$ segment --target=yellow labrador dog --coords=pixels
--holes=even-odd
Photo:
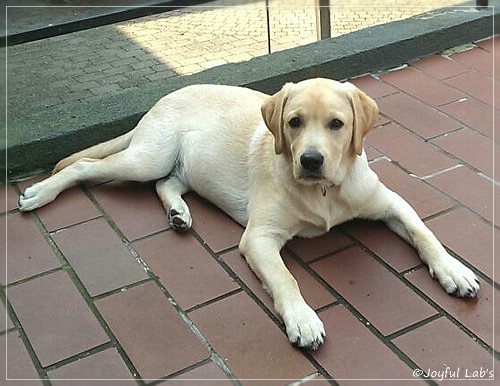
[[[333,226],[355,217],[382,220],[394,231],[417,249],[422,259],[447,292],[462,297],[474,297],[479,289],[479,283],[474,273],[450,255],[404,199],[384,186],[370,168],[363,150],[363,139],[375,123],[378,112],[375,102],[352,84],[326,79],[311,79],[296,83],[288,83],[272,97],[246,88],[216,85],[194,85],[176,91],[162,98],[129,133],[72,155],[57,164],[51,177],[26,189],[19,201],[21,211],[29,211],[53,201],[60,192],[79,181],[95,179],[133,180],[140,181],[158,180],[155,188],[167,212],[170,224],[175,230],[184,231],[191,227],[191,214],[181,195],[191,190],[208,199],[246,228],[240,243],[240,250],[273,299],[275,308],[284,321],[290,342],[299,346],[315,349],[324,341],[325,333],[323,323],[302,297],[297,283],[281,259],[280,250],[293,236],[314,237],[329,231]]]

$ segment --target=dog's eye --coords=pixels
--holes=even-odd
[[[297,129],[298,128],[301,126],[301,122],[300,118],[296,117],[292,118],[288,123],[289,123],[290,127]]]
[[[330,128],[333,130],[338,130],[344,126],[342,125],[344,125],[342,121],[338,119],[333,119],[330,123]]]

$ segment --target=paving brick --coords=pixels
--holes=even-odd
[[[381,112],[393,119],[403,126],[423,137],[427,139],[460,128],[461,124],[455,120],[443,114],[437,110],[403,93],[397,93],[382,98],[376,99]]]
[[[190,210],[193,220],[193,229],[200,235],[213,251],[217,252],[232,247],[237,246],[243,233],[243,228],[223,212],[205,200],[190,192],[185,198]]]
[[[307,238],[296,237],[288,242],[286,245],[287,249],[290,249],[304,261],[309,262],[320,257],[333,253],[354,243],[347,237],[338,230],[334,229],[329,232],[319,237],[307,239]]]
[[[388,73],[382,76],[381,79],[385,82],[387,82],[426,103],[432,106],[438,106],[456,101],[465,96],[465,94],[445,84],[438,80],[425,75],[421,72],[412,68],[406,68],[401,70]]]
[[[500,83],[492,78],[477,72],[467,72],[469,73],[462,74],[446,80],[446,83],[489,105],[490,106],[499,106],[500,99],[497,95],[495,100],[493,90],[499,87]]]
[[[3,253],[0,257],[0,281],[4,282],[6,277],[8,284],[61,266],[59,261],[38,229],[33,218],[30,214],[19,213],[15,213],[5,217],[0,218],[0,244],[4,250],[7,245],[7,253]],[[7,244],[5,238],[7,236]]]
[[[58,272],[43,276],[8,289],[8,297],[21,324],[43,366],[49,365],[66,358],[82,352],[106,342],[108,338],[72,282],[63,270]]]
[[[369,145],[365,144],[364,147],[364,149],[366,153],[368,161],[371,161],[379,158],[383,156],[383,154],[376,149]]]
[[[289,343],[287,337],[245,293],[238,293],[208,306],[191,312],[190,317],[237,377],[243,379],[251,378],[262,379],[299,379],[316,371],[311,364],[301,353]],[[241,380],[244,386],[246,381]]]
[[[481,279],[481,289],[477,297],[472,299],[457,298],[449,295],[445,292],[437,281],[432,279],[429,274],[427,268],[423,268],[410,273],[405,276],[408,280],[451,315],[491,346],[493,345],[493,336],[494,332],[493,323],[493,287]],[[496,332],[495,339],[500,338],[500,332]]]
[[[324,288],[306,271],[286,253],[282,253],[283,259],[287,267],[290,271],[297,281],[303,296],[306,301],[314,310],[325,306],[337,300]],[[247,264],[245,258],[240,255],[238,251],[232,251],[221,256],[233,271],[244,283],[264,304],[275,316],[279,317],[274,308],[273,301],[267,292],[263,289],[262,284]]]
[[[2,365],[0,368],[0,385],[4,386],[13,385],[19,386],[38,385],[43,385],[42,381],[38,380],[39,376],[33,363],[17,331],[12,332],[0,336],[0,344],[2,348],[0,351],[0,358]]]
[[[199,340],[177,313],[160,289],[155,284],[150,282],[132,288],[97,301],[96,304],[112,331],[140,374],[143,379],[157,379],[181,370],[208,357],[209,353],[202,345]],[[175,347],[182,348],[174,351]]]
[[[350,80],[350,82],[354,84],[366,93],[373,98],[378,98],[386,96],[398,92],[396,88],[389,84],[381,81],[369,75],[366,75],[361,77]]]
[[[417,60],[411,63],[411,66],[417,68],[434,77],[440,79],[444,79],[448,78],[471,71],[470,67],[455,61],[445,56],[438,55],[434,55],[429,57]]]
[[[376,172],[380,179],[389,189],[393,190],[406,199],[422,218],[424,218],[449,208],[455,204],[452,200],[426,183],[414,177],[410,176],[392,162],[385,160],[380,160],[370,165],[372,169]]]
[[[427,373],[440,371],[444,371],[447,366],[453,371],[461,370],[456,374],[457,378],[464,379],[467,371],[470,376],[473,372],[481,368],[491,370],[493,363],[493,357],[451,322],[444,318],[439,318],[422,327],[394,339],[393,342],[414,361]],[[439,378],[436,373],[434,378]]]
[[[392,123],[379,128],[367,137],[367,142],[379,150],[390,158],[397,160],[404,168],[417,175],[422,177],[448,168],[454,166],[456,162],[439,151],[435,149],[416,136],[399,125]]]
[[[498,144],[494,143],[486,137],[469,128],[465,128],[454,132],[449,133],[437,138],[433,139],[432,142],[453,155],[487,175],[493,178],[493,153],[499,154],[500,148]]]
[[[427,181],[434,186],[450,195],[455,199],[490,221],[493,221],[493,186],[490,181],[465,167],[459,167],[433,177],[430,177]]]
[[[398,272],[404,271],[419,265],[422,263],[416,250],[393,232],[382,222],[354,220],[348,223],[343,228],[364,245]]]
[[[4,317],[4,322],[6,323],[2,323],[0,326],[0,331],[5,331],[10,329],[14,327],[14,325],[9,315],[8,314],[4,304],[2,303],[1,302],[0,310],[1,313]]]
[[[470,50],[452,55],[451,58],[455,61],[462,63],[471,67],[485,74],[494,77],[493,69],[494,69],[493,57],[490,52],[477,48],[475,48]]]
[[[168,224],[166,214],[155,192],[153,184],[127,183],[108,183],[91,188],[91,193],[128,239],[132,241],[139,238],[168,228]]]
[[[117,235],[109,226],[103,218],[94,220],[60,231],[53,235],[54,240],[70,263],[91,296],[95,296],[148,278],[147,274]]]
[[[500,233],[500,231],[493,228],[464,208],[460,208],[427,221],[426,223],[442,243],[490,277],[492,277],[493,269],[493,233]]]
[[[491,107],[471,98],[465,98],[461,100],[447,105],[440,106],[440,110],[451,116],[457,120],[470,127],[491,138],[493,138],[493,110]]]
[[[388,335],[435,314],[435,310],[426,303],[379,263],[358,247],[354,247],[312,264],[312,268],[362,314],[384,335]]]
[[[222,268],[198,242],[191,234],[178,234],[171,231],[161,233],[135,242],[133,246],[140,256],[148,265],[180,306],[185,309],[195,306],[239,288],[239,287]]]
[[[0,197],[5,198],[1,203],[0,213],[13,210],[18,207],[18,200],[19,196],[17,192],[11,184],[0,186]]]
[[[232,386],[233,384],[231,380],[229,380],[222,370],[213,362],[208,363],[203,365],[164,382],[163,382],[158,385],[171,386],[181,386],[201,384],[204,386]]]
[[[318,351],[313,352],[313,356],[328,373],[336,379],[399,379],[411,378],[411,368],[406,365],[386,346],[347,310],[340,305],[328,309],[320,313],[320,317],[323,321],[328,335],[324,343]]]
[[[105,350],[70,363],[48,372],[48,375],[51,380],[52,385],[68,385],[68,382],[63,380],[72,380],[70,384],[79,386],[95,384],[98,379],[106,380],[106,384],[118,386],[124,384],[124,381],[112,381],[117,379],[126,380],[133,380],[132,376],[116,349],[111,348]]]
[[[50,232],[79,223],[102,216],[86,195],[80,188],[74,187],[62,192],[53,203],[36,210],[36,212],[46,227]]]

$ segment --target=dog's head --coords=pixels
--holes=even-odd
[[[319,183],[329,185],[341,185],[356,155],[361,155],[363,147],[363,140],[376,121],[378,110],[376,103],[363,92],[350,83],[342,83],[328,79],[317,78],[295,83],[288,83],[278,92],[265,101],[261,108],[264,121],[274,136],[275,150],[277,154],[283,153],[290,157],[294,177],[298,182],[308,185]]]

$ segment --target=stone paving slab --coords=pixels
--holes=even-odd
[[[382,118],[366,140],[370,163],[385,184],[401,193],[415,208],[449,251],[476,271],[482,287],[477,299],[458,299],[447,295],[420,261],[415,251],[381,224],[357,220],[342,225],[317,239],[294,239],[283,248],[284,261],[294,273],[303,292],[325,323],[328,339],[316,353],[289,346],[282,321],[273,313],[271,300],[236,249],[242,228],[213,206],[191,192],[187,198],[194,216],[193,229],[186,234],[177,234],[168,227],[166,217],[152,191],[152,185],[107,183],[74,187],[66,197],[32,213],[19,213],[15,203],[20,190],[42,177],[2,187],[8,196],[1,216],[9,230],[2,245],[10,275],[0,288],[8,316],[0,335],[8,350],[5,354],[8,378],[42,378],[45,385],[66,385],[70,379],[107,379],[106,384],[169,385],[290,385],[358,385],[371,384],[398,385],[449,385],[461,379],[472,385],[497,375],[500,353],[494,342],[498,342],[498,313],[492,304],[500,290],[498,265],[493,265],[494,247],[500,244],[500,228],[493,222],[492,203],[498,182],[492,174],[493,152],[499,149],[492,127],[473,117],[499,112],[497,101],[486,98],[462,78],[471,73],[487,94],[499,78],[493,67],[493,58],[500,52],[499,39],[490,39],[470,45],[468,49],[411,62],[408,67],[395,72],[362,76],[351,80],[366,91],[380,104]],[[421,115],[398,115],[389,103],[397,97],[405,101],[407,111],[424,108],[448,118],[423,131]],[[440,84],[431,98],[421,90],[421,83]],[[461,110],[449,106],[468,104],[469,115],[465,121]],[[400,135],[398,143],[388,147],[389,137]],[[429,167],[426,154],[439,159]],[[128,267],[141,267],[141,275]]]
[[[265,1],[216,0],[208,5],[191,7],[123,22],[9,47],[7,51],[7,67],[9,111],[14,114],[28,104],[32,111],[42,110],[74,101],[98,100],[107,95],[140,88],[150,83],[167,81],[172,77],[191,74],[223,64],[245,61],[268,53],[268,37]],[[436,8],[461,4],[460,0],[439,0],[426,7],[412,0],[400,0],[380,4],[376,7],[362,7],[364,1],[350,2],[336,2],[331,11],[332,37],[378,24],[406,18]],[[270,2],[269,17],[271,45],[271,53],[316,41],[315,2],[311,0],[298,0],[288,1],[276,0]]]

